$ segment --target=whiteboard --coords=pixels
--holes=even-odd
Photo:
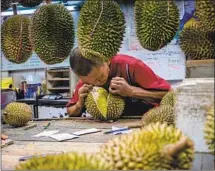
[[[119,53],[124,54],[130,55],[137,58],[142,60],[145,63],[150,66],[155,73],[161,77],[167,80],[180,80],[185,78],[186,68],[185,64],[186,60],[185,55],[180,48],[178,42],[178,36],[176,35],[172,42],[165,47],[157,51],[150,51],[142,48],[136,36],[134,18],[133,8],[133,4],[125,4],[121,3],[121,8],[125,16],[126,22],[126,30],[123,42],[120,49]],[[36,54],[33,54],[29,60],[23,64],[14,64],[5,59],[3,55],[2,58],[1,67],[2,71],[11,70],[19,70],[32,69],[48,67],[69,67],[69,57],[63,62],[58,64],[52,65],[47,65],[42,62]],[[176,1],[180,12],[180,19],[182,19],[185,10],[184,1],[182,0],[180,1]],[[77,30],[77,24],[79,13],[77,10],[72,13],[75,24]],[[77,38],[75,41],[75,48],[77,45]]]

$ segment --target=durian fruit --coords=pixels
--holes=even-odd
[[[96,58],[100,58],[104,60],[107,60],[111,58],[118,52],[124,36],[125,28],[125,17],[118,4],[112,0],[87,0],[81,9],[79,18],[78,22],[77,33],[78,45],[81,49],[81,53],[84,57],[89,59]]]
[[[169,91],[162,99],[160,103],[160,105],[169,105],[173,107],[174,107],[175,101],[175,95],[174,91]]]
[[[215,1],[213,0],[196,0],[196,9],[195,14],[198,18],[200,20],[201,24],[205,31],[215,31]]]
[[[72,16],[70,12],[61,4],[48,4],[40,7],[36,10],[32,17],[31,31],[31,35],[34,46],[34,49],[36,53],[43,62],[47,64],[54,64],[63,62],[69,55],[74,44],[74,25]]]
[[[32,44],[30,40],[30,34],[29,30],[30,24],[30,19],[26,16],[20,15],[16,15],[11,17],[10,17],[3,23],[2,28],[1,44],[2,50],[6,59],[7,59],[11,62],[19,64],[25,62],[31,57],[32,53]]]
[[[16,166],[16,170],[107,170],[108,168],[106,164],[100,162],[100,160],[94,156],[89,154],[83,153],[70,152],[70,153],[61,154],[55,155],[50,155],[43,157],[35,157],[32,159],[31,159],[24,163],[22,163]]]
[[[145,126],[151,123],[161,122],[162,123],[167,123],[169,125],[174,125],[175,123],[175,117],[173,111],[173,107],[169,105],[162,105],[151,109],[143,115],[142,120],[142,126]]]
[[[44,1],[42,0],[18,0],[19,3],[24,7],[35,7],[39,5]]]
[[[4,11],[10,8],[11,6],[12,0],[1,0],[1,11]]]
[[[173,1],[171,0],[161,0],[163,1],[155,0],[136,0],[135,3],[135,10],[136,30],[138,39],[142,47],[149,50],[154,51],[158,50],[162,48],[172,41],[171,40],[174,38],[179,27],[179,11],[177,7]]]
[[[215,143],[214,126],[214,104],[208,111],[207,113],[205,126],[204,128],[204,132],[205,136],[204,137],[208,146],[209,150],[214,154],[215,154],[214,149]]]
[[[215,34],[213,33],[211,34],[205,31],[204,31],[202,27],[192,27],[184,29],[180,32],[180,34],[179,39],[180,37],[180,43],[179,43],[181,48],[185,54],[188,60],[197,60],[210,59],[214,59],[215,55]]]
[[[184,28],[189,28],[192,27],[190,28],[195,27],[199,27],[200,23],[199,21],[192,17],[192,18],[189,19],[185,24],[183,28],[186,29]]]
[[[108,163],[111,170],[172,170],[176,169],[183,170],[187,170],[191,168],[194,155],[193,141],[187,137],[178,129],[172,126],[168,126],[166,123],[162,124],[158,122],[149,125],[141,129],[134,131],[131,133],[122,135],[111,140],[102,146],[98,154],[102,162]]]
[[[122,97],[109,93],[103,88],[94,86],[92,90],[89,93],[86,99],[85,104],[87,112],[89,112],[95,120],[96,119],[105,121],[110,120],[115,120],[119,119],[124,109],[125,103],[123,98],[122,100]]]
[[[3,111],[3,117],[6,123],[12,126],[18,127],[26,125],[28,121],[30,121],[32,118],[32,110],[30,106],[24,103],[16,102],[12,102],[8,104]]]

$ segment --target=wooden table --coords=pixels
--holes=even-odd
[[[112,126],[120,127],[129,126],[134,126],[140,124],[140,119],[122,119],[116,122],[111,123],[99,122],[91,120],[85,119],[73,119],[71,120],[51,120],[51,125],[45,130],[59,130],[59,133],[72,133],[81,130],[91,128],[95,128],[103,130],[101,132],[80,136],[79,138],[62,142],[57,142],[56,140],[46,137],[31,137],[43,131],[44,131],[44,125],[48,121],[34,121],[38,126],[28,130],[24,130],[24,127],[17,128],[13,128],[7,125],[2,125],[2,133],[9,135],[10,139],[14,140],[14,144],[10,145],[6,147],[2,148],[2,170],[13,170],[19,162],[19,158],[23,156],[38,154],[44,154],[56,152],[69,152],[73,151],[80,152],[96,153],[101,145],[106,142],[110,139],[119,135],[107,134],[103,134],[103,131],[110,130]],[[204,169],[209,170],[214,170],[214,157],[209,154],[205,154],[197,153],[195,159],[193,169],[196,170]]]

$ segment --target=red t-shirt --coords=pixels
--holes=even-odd
[[[103,87],[108,90],[110,80],[114,77],[119,76],[117,77],[122,77],[130,84],[134,86],[137,86],[147,90],[159,90],[168,91],[171,87],[171,86],[168,82],[157,75],[143,62],[140,60],[130,56],[121,54],[115,56],[111,59],[110,70],[110,71],[107,83]],[[138,109],[142,107],[143,106],[138,106],[132,103],[128,103],[131,105],[125,105],[129,107],[125,109],[123,113],[127,114],[128,113],[132,114],[134,111],[134,115],[136,113],[143,114],[145,110]],[[80,79],[78,83],[77,83],[75,91],[72,98],[68,103],[66,106],[68,107],[75,104],[78,100],[78,91],[80,87],[84,84]],[[153,107],[159,104],[154,104],[151,103]],[[139,111],[135,112],[135,110]]]

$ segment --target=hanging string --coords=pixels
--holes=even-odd
[[[103,11],[103,7],[104,3],[103,5],[103,0],[101,0],[101,11],[99,16],[96,22],[96,24],[95,24],[93,29],[91,33],[90,34],[91,39],[92,37],[94,32],[99,22],[99,21],[101,18]]]

